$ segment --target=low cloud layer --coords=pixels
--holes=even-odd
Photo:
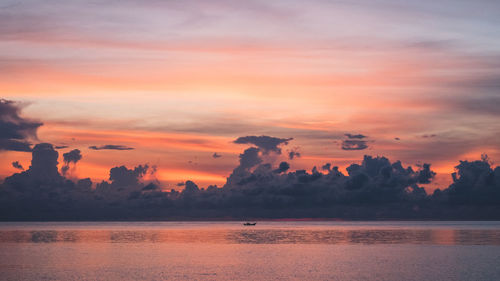
[[[27,152],[31,151],[31,140],[37,140],[37,129],[44,124],[43,123],[26,119],[20,116],[21,108],[16,102],[3,99],[0,99],[0,150],[19,151],[23,151]]]
[[[176,185],[184,189],[180,191],[159,185],[155,180],[148,180],[157,169],[146,164],[134,167],[118,166],[110,169],[108,180],[95,184],[88,178],[70,180],[57,170],[59,154],[50,143],[40,143],[33,148],[31,166],[27,170],[8,176],[0,187],[0,219],[137,219],[193,217],[279,217],[302,216],[356,218],[443,218],[464,217],[497,218],[500,207],[500,167],[493,168],[486,156],[476,161],[461,161],[453,175],[453,184],[429,195],[421,185],[431,183],[435,175],[430,164],[419,165],[418,169],[403,166],[400,161],[392,161],[384,157],[364,156],[361,162],[349,165],[345,174],[329,162],[321,166],[321,171],[315,167],[310,171],[302,170],[291,170],[290,163],[283,161],[273,166],[270,153],[280,154],[274,150],[265,153],[258,147],[248,147],[239,156],[239,163],[222,187],[212,185],[204,188],[189,180]],[[63,154],[64,164],[75,164],[83,158],[80,151],[74,150]]]

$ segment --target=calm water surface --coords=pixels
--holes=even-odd
[[[500,280],[500,222],[258,222],[256,226],[244,226],[239,222],[53,222],[49,223],[0,223],[0,280],[344,280]]]

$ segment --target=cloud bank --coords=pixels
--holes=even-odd
[[[93,184],[89,178],[71,180],[60,174],[57,167],[59,154],[50,143],[37,144],[33,149],[31,165],[27,170],[8,176],[0,187],[0,219],[21,219],[48,220],[55,219],[148,219],[222,217],[327,217],[372,219],[381,218],[497,218],[500,210],[500,167],[493,168],[486,157],[476,161],[461,161],[453,175],[453,183],[448,187],[428,195],[421,185],[430,183],[435,175],[430,164],[423,164],[417,169],[403,166],[400,161],[390,161],[387,157],[365,155],[360,163],[351,164],[344,173],[330,163],[322,165],[321,171],[314,167],[311,171],[301,170],[290,170],[290,164],[284,160],[275,166],[269,160],[272,153],[278,155],[280,151],[274,148],[283,141],[265,148],[249,147],[239,155],[239,163],[222,187],[212,185],[204,188],[189,180],[176,186],[184,186],[182,191],[159,186],[158,182],[146,180],[146,175],[154,173],[155,169],[146,164],[133,167],[119,166],[109,169],[109,180]],[[83,157],[78,149],[63,154],[64,164],[77,163]]]

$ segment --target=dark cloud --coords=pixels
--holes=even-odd
[[[367,142],[362,140],[343,140],[342,142],[341,149],[344,150],[363,150],[368,148]]]
[[[447,188],[443,190],[436,190],[434,195],[437,199],[446,200],[452,204],[461,205],[500,205],[500,165],[493,169],[487,157],[483,157],[483,160],[469,161],[460,161],[460,164],[455,167],[457,172],[452,174],[453,183]]]
[[[103,181],[96,185],[95,194],[99,200],[125,208],[130,207],[129,205],[131,201],[140,200],[151,196],[155,197],[157,193],[161,192],[156,182],[145,184],[143,181],[144,176],[150,172],[150,166],[146,164],[137,166],[132,169],[127,168],[126,166],[118,166],[110,169],[109,176],[109,181]]]
[[[147,191],[158,190],[159,188],[159,186],[153,183],[150,183],[148,184],[142,188],[143,191]]]
[[[64,149],[70,147],[66,145],[61,145],[59,146],[54,146],[55,149]]]
[[[345,136],[349,139],[362,139],[367,137],[367,136],[360,134],[354,134],[346,133]]]
[[[13,167],[17,169],[24,170],[23,166],[17,161],[13,161],[15,162],[12,162],[12,167]]]
[[[398,160],[392,163],[386,158],[365,156],[361,164],[353,164],[347,168],[348,174],[344,175],[336,167],[332,168],[328,164],[323,167],[328,173],[321,173],[314,167],[310,173],[304,170],[285,173],[289,167],[288,163],[283,162],[274,170],[269,163],[259,164],[253,171],[237,174],[233,173],[234,178],[230,177],[222,189],[222,193],[228,198],[226,204],[243,204],[249,207],[274,208],[304,207],[313,208],[320,206],[333,206],[337,204],[383,204],[399,202],[409,202],[423,200],[427,196],[424,189],[417,184],[427,183],[435,176],[427,164],[423,169],[416,171],[409,167],[405,169]]]
[[[185,187],[183,191],[183,193],[194,193],[199,191],[200,190],[198,186],[192,181],[189,180],[185,182]]]
[[[322,173],[315,167],[310,171],[302,170],[290,171],[290,165],[283,161],[277,166],[267,163],[265,155],[258,147],[250,147],[240,154],[240,162],[221,188],[213,185],[202,189],[194,182],[189,180],[177,185],[185,188],[180,192],[173,190],[167,192],[156,182],[148,182],[144,179],[152,173],[153,168],[146,164],[130,168],[119,166],[110,169],[109,180],[98,183],[93,190],[90,179],[69,180],[57,171],[58,153],[51,144],[42,143],[33,148],[31,165],[28,170],[7,177],[0,187],[0,219],[159,219],[185,217],[281,217],[300,216],[354,218],[462,218],[471,216],[466,210],[472,210],[474,216],[486,218],[498,217],[500,205],[500,167],[492,168],[487,157],[477,161],[461,161],[449,187],[428,195],[420,185],[430,183],[435,175],[429,164],[422,164],[415,169],[403,166],[400,161],[391,161],[384,157],[365,156],[360,164],[350,164],[344,173],[330,163],[321,166]],[[73,153],[64,160],[76,162],[79,154]],[[487,212],[479,211],[480,206],[490,206]]]
[[[283,144],[287,145],[289,141],[293,140],[293,138],[279,138],[267,136],[261,135],[263,136],[250,136],[240,137],[233,142],[239,144],[252,144],[256,146],[260,149],[265,153],[267,153],[270,151],[281,154],[281,148],[278,147]]]
[[[65,163],[77,163],[78,161],[82,159],[81,151],[77,149],[75,149],[63,154],[63,158]]]
[[[223,156],[221,155],[216,152],[214,153],[213,153],[212,157],[215,158],[219,158]]]
[[[0,99],[0,150],[20,151],[31,152],[31,143],[28,141],[37,139],[37,129],[44,124],[42,123],[26,119],[20,116],[21,108],[15,102],[3,99]]]
[[[295,150],[291,150],[289,151],[288,152],[288,156],[289,160],[293,160],[295,158],[299,158],[301,157],[301,153],[299,151]]]
[[[139,184],[139,179],[143,177],[147,172],[150,166],[146,165],[139,165],[133,169],[129,169],[124,166],[115,167],[110,170],[110,174],[109,179],[114,185],[121,186],[130,186]]]
[[[290,166],[287,162],[282,162],[280,163],[278,168],[273,171],[276,173],[283,173],[289,170]]]
[[[109,145],[93,146],[89,146],[89,149],[96,150],[131,150],[135,149],[133,147],[129,147],[122,145],[111,145],[107,144]]]
[[[262,160],[260,156],[259,155],[259,149],[257,148],[252,147],[247,149],[243,152],[244,153],[239,155],[240,161],[240,165],[236,169],[240,168],[245,169],[249,169],[262,162]]]
[[[54,150],[53,145],[46,143],[38,144],[33,148],[31,166],[25,171],[6,178],[4,182],[15,186],[19,185],[30,189],[32,184],[36,185],[42,183],[59,183],[63,181],[63,179],[59,173],[57,168],[58,162],[58,152]]]
[[[82,159],[81,151],[77,149],[75,149],[63,154],[64,164],[61,169],[63,175],[67,175],[66,174],[70,167],[70,165],[72,162],[75,166],[77,162]]]
[[[329,171],[331,170],[331,163],[328,163],[324,164],[321,168],[322,170]]]

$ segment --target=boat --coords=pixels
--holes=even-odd
[[[247,226],[255,226],[256,224],[256,222],[253,223],[247,222],[242,225]]]

